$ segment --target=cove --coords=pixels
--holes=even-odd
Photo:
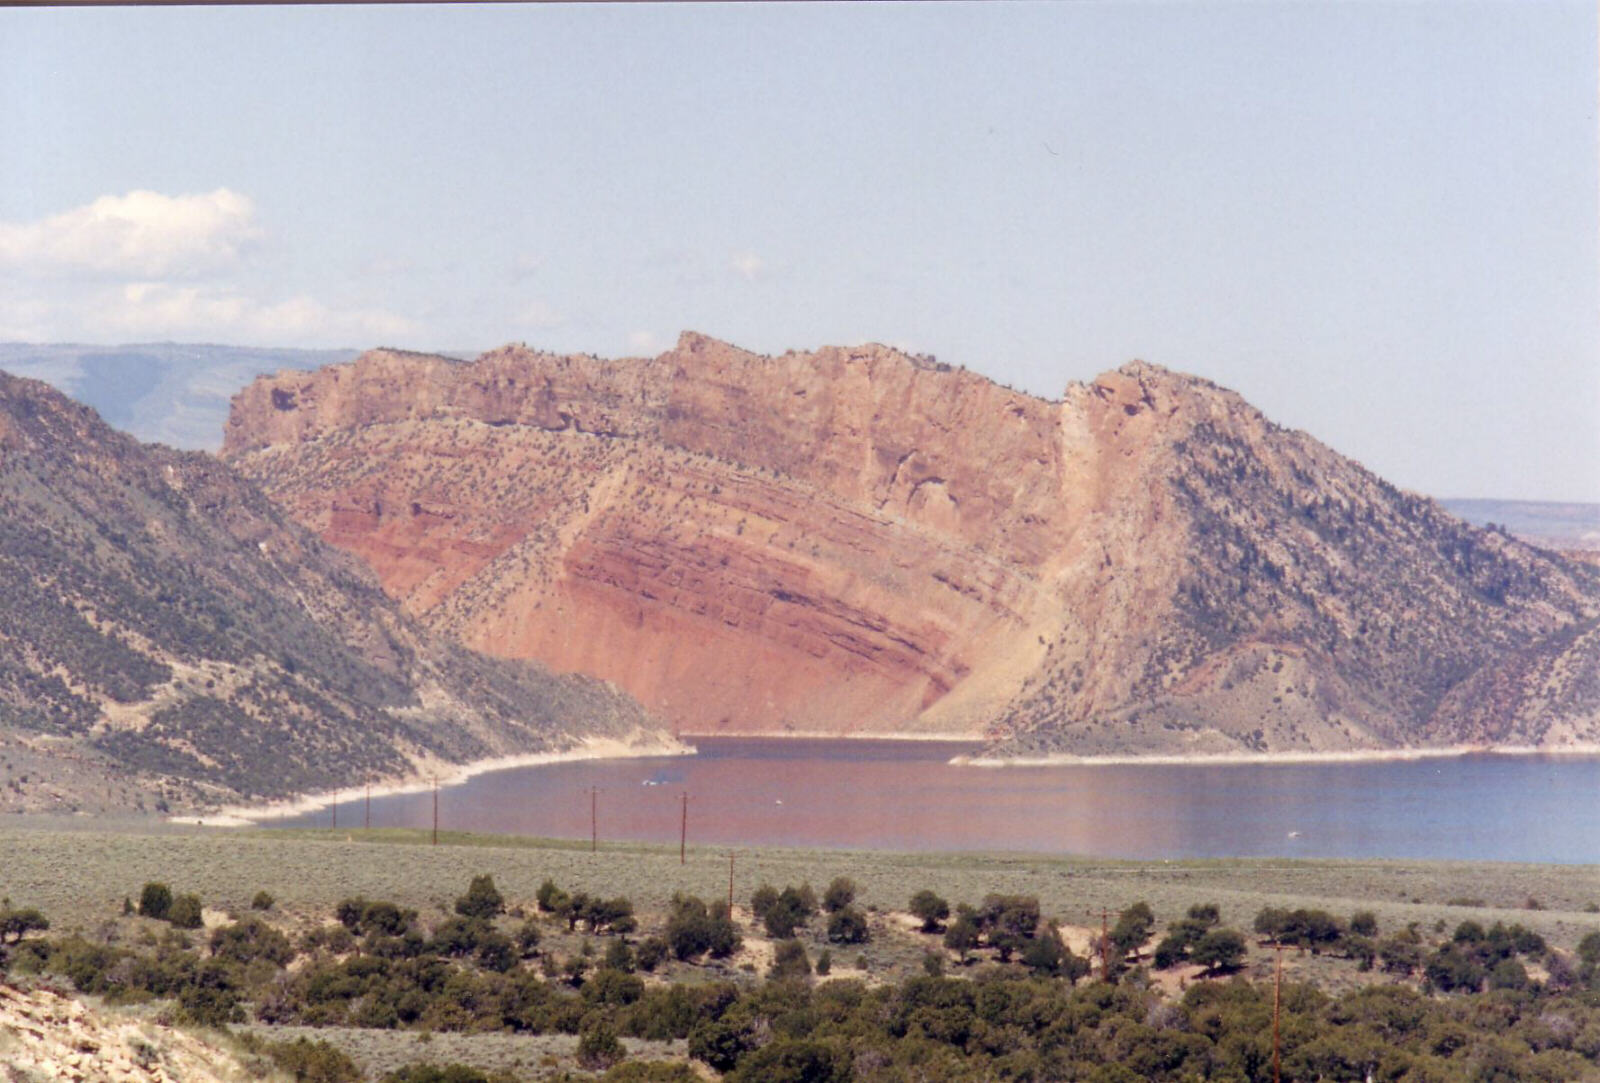
[[[1134,858],[1275,857],[1446,859],[1600,864],[1600,756],[1475,754],[1416,760],[1325,763],[1122,764],[980,767],[948,762],[977,746],[958,742],[797,739],[695,738],[697,756],[567,762],[490,772],[438,791],[441,828],[588,840],[592,824],[600,839],[677,843],[683,793],[688,792],[688,838],[691,845],[746,845],[916,851],[1010,851]],[[432,794],[414,793],[372,798],[370,826],[427,828],[432,821]],[[329,827],[333,810],[321,809],[262,826]],[[360,800],[340,805],[339,826],[362,827],[368,812]]]

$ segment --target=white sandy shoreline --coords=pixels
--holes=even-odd
[[[210,813],[169,817],[167,822],[222,827],[248,826],[280,816],[294,816],[328,807],[337,802],[349,804],[369,796],[377,797],[428,791],[435,786],[446,787],[460,784],[477,775],[513,768],[602,759],[627,759],[693,755],[698,750],[690,743],[652,737],[643,739],[589,738],[563,751],[515,754],[459,764],[439,762],[427,773],[420,773],[401,779],[307,795],[263,805],[227,806]]]
[[[1220,765],[1337,764],[1456,758],[1468,756],[1564,756],[1587,757],[1600,756],[1600,745],[1526,746],[1459,745],[1444,747],[1303,752],[1168,754],[1121,754],[1087,755],[1059,754],[998,759],[985,759],[969,756],[957,756],[949,762],[957,765],[995,768],[1016,767],[1117,765],[1180,765],[1197,766]]]
[[[922,733],[879,733],[857,738],[811,732],[778,734],[730,733],[683,735],[681,740],[599,738],[586,740],[564,751],[517,754],[458,764],[439,763],[429,772],[367,786],[358,786],[261,805],[227,806],[210,813],[169,817],[167,822],[222,827],[248,826],[280,816],[294,816],[328,807],[336,803],[351,804],[366,797],[404,794],[457,785],[477,775],[513,768],[602,759],[629,759],[695,755],[699,751],[692,743],[695,739],[830,740],[979,743],[978,738]],[[1446,747],[1302,752],[1150,754],[1051,755],[989,759],[960,754],[947,761],[950,765],[989,768],[1079,766],[1130,766],[1153,765],[1192,766],[1380,763],[1480,756],[1553,756],[1600,757],[1600,745],[1524,746],[1459,745]]]

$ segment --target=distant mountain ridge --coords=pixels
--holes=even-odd
[[[234,398],[223,454],[324,538],[367,559],[388,591],[428,625],[478,648],[610,678],[688,732],[983,734],[1005,755],[1339,751],[1469,743],[1572,745],[1600,742],[1600,577],[1593,569],[1456,519],[1430,499],[1402,492],[1307,436],[1278,428],[1235,394],[1203,380],[1136,361],[1047,401],[1003,388],[975,374],[875,345],[761,356],[688,331],[660,357],[610,360],[505,347],[471,362],[383,349],[316,372],[265,376]]]
[[[423,769],[513,753],[565,750],[592,736],[648,739],[662,731],[633,701],[594,680],[554,676],[536,665],[484,658],[424,630],[397,610],[364,566],[300,528],[248,481],[210,455],[142,444],[108,427],[93,411],[41,383],[0,373],[0,759],[0,807],[122,807],[165,798],[191,804],[289,794],[415,774]]]
[[[98,411],[107,423],[144,441],[193,450],[216,450],[231,397],[257,375],[286,368],[309,370],[355,358],[359,351],[347,349],[304,350],[285,348],[258,348],[208,344],[152,343],[114,345],[0,343],[0,371],[40,380]]]
[[[1499,525],[1516,536],[1533,544],[1566,552],[1600,554],[1600,504],[1592,503],[1488,499],[1484,498],[1446,498],[1439,501],[1447,511],[1477,526]]]

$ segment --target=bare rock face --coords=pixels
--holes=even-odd
[[[413,775],[436,767],[517,753],[565,751],[591,738],[665,737],[659,723],[619,692],[593,680],[554,675],[538,665],[480,656],[407,618],[361,562],[321,541],[289,518],[253,484],[212,456],[140,443],[109,428],[93,411],[36,382],[0,374],[0,756],[7,764],[0,810],[86,811],[271,797]]]
[[[470,363],[379,349],[343,366],[262,378],[235,398],[223,453],[325,540],[363,556],[407,610],[476,649],[609,678],[688,732],[879,734],[916,731],[1007,738],[1007,751],[1156,752],[1375,748],[1476,739],[1494,731],[1570,742],[1600,740],[1593,695],[1577,677],[1556,722],[1518,691],[1551,665],[1578,674],[1600,612],[1600,576],[1501,534],[1471,529],[1423,498],[1400,492],[1303,434],[1281,430],[1234,394],[1197,379],[1136,362],[1047,402],[968,373],[876,345],[765,357],[688,332],[661,357],[612,361],[503,348]],[[1492,709],[1450,693],[1492,673],[1506,692]]]

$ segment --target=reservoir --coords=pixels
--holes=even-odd
[[[1413,760],[1322,763],[1072,765],[1000,768],[950,764],[950,758],[977,749],[968,743],[854,740],[695,738],[697,756],[572,762],[490,772],[438,791],[441,829],[589,840],[677,843],[686,792],[688,843],[732,848],[745,845],[922,851],[1000,850],[1150,859],[1245,856],[1444,859],[1600,864],[1600,757],[1480,754]],[[372,798],[371,826],[429,828],[433,795],[417,793]],[[329,826],[333,813],[327,808],[263,826]],[[341,804],[339,824],[359,828],[367,813],[360,801]]]

